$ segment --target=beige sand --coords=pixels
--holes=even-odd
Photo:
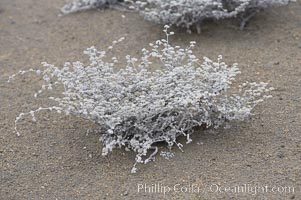
[[[268,81],[276,89],[273,93],[274,98],[264,103],[255,110],[255,116],[246,122],[234,124],[231,129],[196,133],[191,144],[184,146],[185,153],[181,153],[176,147],[172,150],[177,154],[170,162],[158,156],[154,163],[139,166],[137,174],[129,174],[134,161],[134,154],[118,150],[106,157],[101,157],[101,146],[97,133],[86,135],[86,130],[93,125],[86,121],[53,113],[39,114],[37,123],[33,123],[28,119],[22,121],[20,125],[21,137],[17,137],[13,130],[14,120],[19,113],[49,102],[44,100],[34,100],[32,95],[40,86],[40,78],[30,75],[18,79],[11,84],[6,84],[6,78],[20,69],[39,68],[42,60],[59,65],[66,61],[85,60],[82,51],[87,47],[94,45],[99,48],[109,46],[112,40],[125,36],[127,40],[115,51],[120,55],[138,55],[140,49],[149,43],[163,36],[162,27],[145,21],[135,13],[125,13],[113,10],[93,11],[58,17],[58,10],[64,4],[64,0],[0,0],[0,193],[0,200],[46,199],[50,200],[73,199],[174,199],[301,199],[301,103],[301,0],[287,7],[271,9],[256,16],[251,22],[245,31],[239,31],[235,20],[208,24],[201,35],[191,34],[177,30],[171,42],[185,46],[193,39],[199,44],[195,51],[201,57],[205,55],[213,59],[222,54],[228,63],[238,62],[242,73],[239,80],[260,81]],[[255,195],[243,193],[185,193],[172,191],[165,195],[158,193],[151,194],[144,191],[138,192],[138,184],[154,184],[172,187],[177,184],[187,187],[189,183],[197,185],[202,189],[206,185],[216,189],[215,184],[223,186],[249,185],[294,187],[295,193],[262,193]]]

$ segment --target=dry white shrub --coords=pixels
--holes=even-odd
[[[136,163],[146,163],[153,159],[158,150],[154,143],[159,142],[166,142],[170,148],[175,144],[181,149],[182,145],[176,141],[179,136],[187,136],[187,143],[191,142],[190,136],[195,127],[217,128],[226,123],[235,120],[243,120],[251,115],[251,111],[257,104],[271,96],[264,95],[273,89],[267,87],[267,83],[247,82],[230,91],[231,83],[240,72],[236,64],[229,66],[222,61],[222,56],[218,57],[217,62],[204,57],[201,63],[194,54],[192,50],[196,42],[191,42],[189,46],[185,48],[169,44],[169,37],[175,33],[167,31],[169,27],[165,26],[166,39],[162,39],[150,44],[151,49],[142,49],[142,57],[138,59],[126,55],[126,63],[122,64],[114,57],[107,59],[105,51],[99,51],[94,47],[88,48],[84,53],[90,57],[90,64],[86,67],[82,62],[66,63],[62,68],[49,64],[43,63],[45,70],[31,70],[27,72],[35,72],[43,76],[45,83],[39,93],[56,88],[59,84],[64,87],[63,94],[49,98],[55,102],[56,106],[43,108],[20,114],[15,121],[16,125],[20,119],[27,115],[31,115],[35,121],[35,113],[44,110],[54,110],[86,119],[91,121],[99,126],[99,130],[102,134],[101,140],[103,144],[103,155],[107,155],[111,151],[116,148],[124,147],[137,153]],[[150,150],[155,150],[148,158],[143,160]],[[116,63],[123,65],[123,69],[117,69]],[[120,42],[125,38],[122,38],[112,44]],[[11,76],[9,80],[13,79],[18,74]],[[19,74],[27,73],[20,70]],[[132,172],[136,170],[134,165]]]
[[[77,0],[63,7],[62,12],[66,14],[83,10],[97,8],[103,8],[109,5],[114,5],[118,4],[124,6],[128,6],[129,3],[138,10],[145,19],[151,21],[162,24],[168,24],[186,28],[189,32],[191,27],[195,26],[200,33],[201,29],[201,26],[204,20],[211,19],[217,20],[221,19],[237,17],[240,19],[240,28],[243,29],[248,21],[257,13],[262,10],[272,6],[283,6],[295,1],[297,0],[188,0],[190,1],[184,0]]]
[[[240,28],[243,29],[248,21],[258,12],[269,7],[274,6],[281,6],[285,5],[296,0],[188,0],[190,1],[184,0],[144,0],[142,1],[137,1],[136,3],[141,5],[140,8],[143,15],[147,20],[162,24],[170,24],[175,25],[179,27],[183,27],[190,31],[191,26],[196,26],[198,32],[202,31],[201,30],[201,26],[204,20],[209,19],[216,19],[216,20],[235,17],[239,18],[241,22]]]
[[[122,0],[77,0],[67,4],[61,8],[61,12],[64,14],[67,14],[82,11],[92,9],[101,8],[105,8],[115,4],[123,2]]]

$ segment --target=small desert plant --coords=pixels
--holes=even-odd
[[[97,8],[103,8],[108,7],[111,5],[115,5],[115,4],[123,2],[122,0],[77,0],[75,1],[74,1],[65,5],[65,6],[61,8],[62,13],[65,14],[72,13],[85,10]]]
[[[62,12],[66,14],[69,13],[87,9],[102,8],[110,5],[114,5],[118,4],[123,6],[127,6],[126,2],[131,4],[131,6],[136,8],[141,14],[147,20],[162,24],[168,24],[186,28],[189,32],[191,27],[195,26],[198,32],[200,32],[203,21],[209,19],[213,19],[217,20],[221,19],[237,17],[240,19],[240,28],[243,29],[248,21],[259,11],[272,6],[282,6],[294,1],[296,0],[188,0],[123,0],[78,0],[69,4],[68,4],[62,8]]]
[[[182,144],[176,142],[179,136],[187,136],[187,144],[191,141],[190,137],[195,127],[216,128],[234,120],[243,120],[251,115],[251,111],[257,104],[270,97],[266,95],[272,88],[267,88],[267,83],[246,82],[239,86],[236,90],[231,88],[232,82],[240,72],[236,64],[229,66],[224,63],[220,55],[216,62],[204,57],[201,63],[193,53],[194,41],[186,48],[170,45],[169,38],[174,32],[168,32],[168,26],[165,26],[166,39],[162,39],[150,44],[151,49],[142,49],[142,55],[140,59],[126,55],[126,63],[120,63],[116,57],[106,59],[106,52],[98,50],[94,47],[88,48],[84,53],[90,57],[90,64],[86,67],[82,62],[65,63],[64,67],[60,68],[44,62],[45,70],[29,70],[29,72],[35,72],[43,76],[45,82],[38,94],[44,90],[56,88],[61,84],[64,89],[62,94],[51,98],[57,106],[41,108],[26,113],[22,113],[15,119],[16,127],[19,120],[29,114],[35,120],[35,112],[46,110],[54,110],[86,119],[91,121],[99,126],[99,130],[102,134],[101,140],[103,144],[103,155],[106,155],[116,147],[124,147],[137,153],[136,163],[148,163],[157,152],[156,142],[166,142],[170,148],[175,144],[181,149]],[[142,159],[150,149],[155,151],[148,159]],[[122,38],[112,44],[120,42],[125,38]],[[116,65],[122,65],[121,69],[117,69]],[[17,75],[12,75],[9,80],[13,79]],[[18,73],[25,74],[25,70]]]
[[[146,19],[158,23],[167,24],[171,24],[175,25],[179,27],[185,27],[188,31],[192,26],[196,26],[199,33],[201,29],[202,22],[207,19],[216,19],[216,20],[235,17],[239,18],[241,22],[241,29],[243,29],[248,21],[258,12],[269,7],[274,6],[279,6],[286,5],[295,0],[189,0],[191,1],[183,0],[145,0],[140,2],[142,10],[141,12]]]

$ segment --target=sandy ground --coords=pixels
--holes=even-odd
[[[101,146],[98,135],[94,133],[86,134],[87,129],[93,127],[91,123],[82,120],[50,113],[39,114],[37,124],[27,119],[22,121],[19,126],[22,135],[18,138],[13,130],[15,117],[22,111],[28,111],[41,105],[47,105],[48,100],[35,100],[32,95],[39,87],[41,82],[39,77],[27,76],[18,79],[11,84],[7,84],[6,80],[8,76],[21,69],[39,68],[42,61],[60,65],[67,61],[85,60],[82,52],[85,48],[94,45],[99,48],[108,47],[113,40],[125,35],[127,39],[116,50],[117,55],[138,55],[141,48],[163,36],[162,27],[145,21],[135,13],[127,13],[111,10],[86,12],[58,18],[58,9],[64,4],[64,0],[0,0],[0,7],[0,200],[45,199],[49,200],[104,199],[295,199],[301,199],[301,103],[301,1],[287,7],[271,9],[258,15],[244,32],[237,30],[236,21],[216,22],[206,25],[201,35],[195,34],[190,35],[178,30],[172,40],[174,44],[187,45],[189,41],[194,40],[199,44],[195,51],[197,55],[215,58],[221,53],[228,63],[238,62],[242,73],[239,80],[260,81],[268,81],[276,89],[273,93],[274,98],[257,107],[254,117],[246,122],[234,124],[231,129],[200,132],[194,135],[192,144],[184,146],[185,153],[181,153],[177,148],[172,149],[176,156],[168,161],[157,155],[156,162],[140,166],[137,174],[129,174],[134,161],[135,154],[118,150],[106,157],[101,156]],[[217,184],[222,191],[227,187],[244,186],[249,186],[249,192],[216,192]],[[194,185],[200,187],[201,191],[185,192],[185,186]],[[158,185],[172,188],[166,195],[155,189]],[[269,192],[255,192],[254,186],[268,186]],[[145,184],[152,187],[153,191],[137,190]],[[276,192],[270,191],[275,186]],[[295,190],[288,191],[289,186]],[[183,192],[177,190],[183,187]]]

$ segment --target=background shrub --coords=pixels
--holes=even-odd
[[[168,24],[186,28],[189,32],[192,26],[197,28],[197,32],[201,32],[201,26],[204,20],[211,19],[217,20],[236,17],[240,19],[240,28],[243,29],[248,21],[257,13],[262,10],[272,6],[284,6],[291,2],[295,2],[295,0],[188,0],[138,0],[85,0],[78,0],[66,5],[62,8],[62,12],[66,14],[83,10],[97,8],[102,8],[113,5],[120,5],[125,7],[129,7],[129,4],[139,12],[147,20],[162,24]]]

